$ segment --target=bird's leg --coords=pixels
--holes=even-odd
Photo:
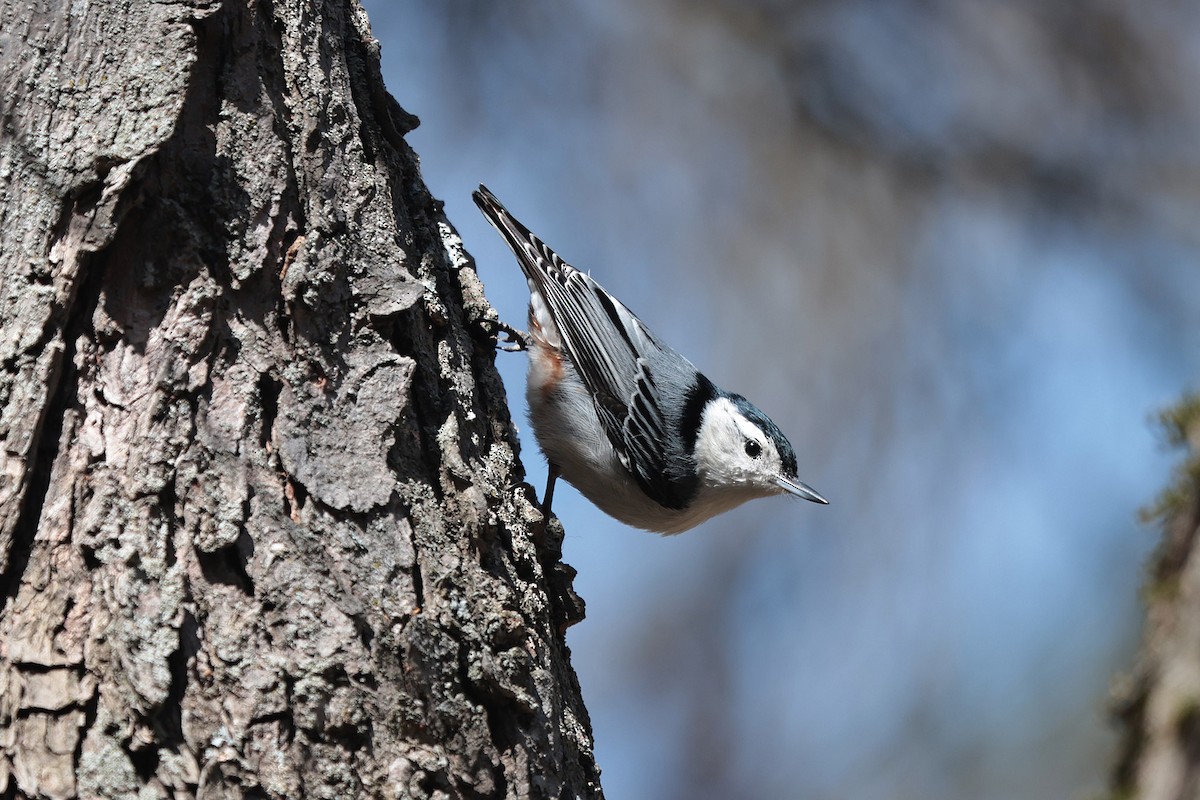
[[[545,518],[549,519],[551,512],[551,508],[555,484],[560,473],[557,465],[550,463],[548,472],[547,485],[545,490],[541,509]]]

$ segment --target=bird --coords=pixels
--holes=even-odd
[[[749,500],[786,493],[823,505],[829,502],[797,477],[797,454],[776,423],[744,397],[721,389],[589,275],[569,265],[506,210],[493,193],[481,184],[472,198],[516,256],[529,286],[528,334],[503,326],[518,348],[529,352],[526,394],[534,435],[550,466],[541,510],[549,518],[555,483],[560,476],[608,515],[630,526],[664,534],[682,533]]]

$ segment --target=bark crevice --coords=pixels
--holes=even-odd
[[[58,461],[65,421],[69,410],[76,406],[78,372],[75,362],[78,337],[88,334],[92,316],[99,302],[105,265],[101,255],[80,256],[81,263],[76,274],[80,275],[67,293],[65,303],[54,305],[38,347],[44,353],[51,353],[53,359],[46,377],[46,401],[33,428],[33,437],[29,450],[30,456],[25,465],[26,485],[15,523],[7,556],[0,564],[0,615],[15,595],[31,556],[55,466]],[[74,225],[67,221],[55,226],[65,232]],[[73,210],[63,215],[64,220],[79,219]]]

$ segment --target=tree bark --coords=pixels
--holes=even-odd
[[[1151,562],[1144,595],[1147,613],[1143,640],[1134,670],[1118,684],[1114,705],[1122,737],[1113,777],[1113,797],[1149,800],[1183,800],[1200,796],[1200,550],[1197,546],[1200,529],[1200,396],[1192,396],[1162,416],[1169,442],[1189,451],[1172,482],[1146,516],[1162,523],[1163,538]]]
[[[523,476],[489,332],[495,318],[460,240],[423,184],[404,134],[417,123],[385,91],[365,14],[355,0],[285,3],[0,1],[0,320],[0,797],[350,797],[527,798],[601,797],[589,723],[562,634],[583,612],[560,554],[561,528],[545,525]]]

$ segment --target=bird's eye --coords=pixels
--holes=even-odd
[[[753,440],[746,440],[744,447],[745,453],[752,458],[758,458],[762,451],[762,448],[760,444]]]

